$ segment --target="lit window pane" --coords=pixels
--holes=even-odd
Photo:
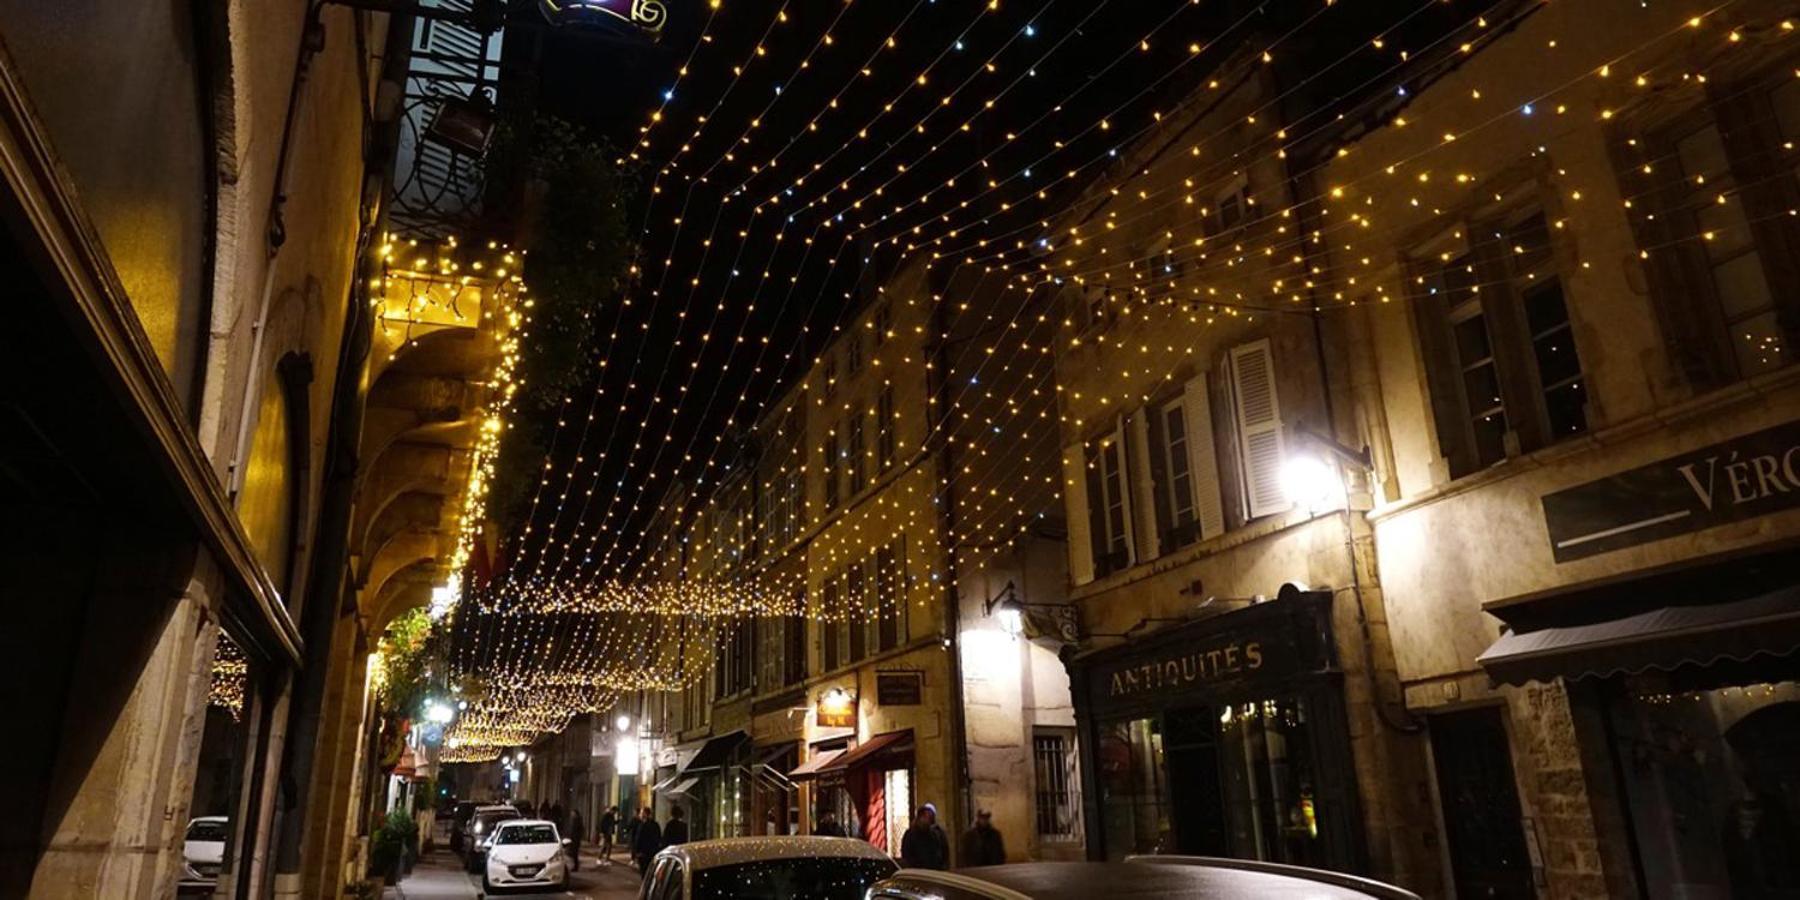
[[[1713,275],[1720,302],[1728,321],[1735,321],[1768,309],[1773,305],[1772,296],[1764,275],[1759,253],[1746,253],[1715,267]]]
[[[1710,181],[1728,174],[1729,164],[1722,138],[1716,126],[1708,125],[1677,142],[1677,153],[1684,173],[1690,180],[1700,175]]]

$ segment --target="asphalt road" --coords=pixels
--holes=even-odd
[[[483,897],[480,875],[466,873],[458,858],[441,848],[419,863],[409,877],[384,892],[384,896],[398,900],[476,900]],[[568,892],[510,893],[495,896],[557,898],[580,898],[584,900],[635,900],[640,882],[636,869],[619,854],[610,865],[601,865],[598,857],[590,849],[584,852],[580,871],[572,873]]]

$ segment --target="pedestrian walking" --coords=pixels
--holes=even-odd
[[[641,874],[648,874],[654,856],[664,847],[662,831],[655,819],[652,808],[646,807],[640,810],[635,832],[632,837],[631,847],[632,857],[637,863]]]
[[[580,871],[580,855],[585,834],[585,824],[579,810],[572,810],[569,814],[569,827],[568,832],[569,840],[568,851],[571,861],[571,871]]]
[[[816,824],[813,832],[815,836],[846,837],[845,830],[839,822],[835,814],[831,812],[824,812]]]
[[[689,838],[688,826],[685,820],[685,813],[683,807],[676,806],[671,809],[669,821],[662,829],[662,835],[664,846],[672,846],[688,842]]]
[[[901,862],[904,867],[942,870],[948,868],[948,840],[941,827],[937,826],[935,806],[927,804],[916,811],[912,824],[903,836],[901,852]]]
[[[964,833],[961,840],[959,866],[978,866],[1001,865],[1007,861],[1002,834],[992,825],[990,810],[979,810],[975,824]]]
[[[600,819],[596,838],[601,847],[600,851],[601,865],[611,865],[611,855],[615,829],[618,825],[617,816],[618,808],[613,805],[604,810]]]

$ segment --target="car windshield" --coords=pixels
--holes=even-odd
[[[186,840],[190,841],[213,842],[224,842],[227,837],[227,823],[222,821],[195,821],[190,824],[186,833]]]
[[[473,821],[477,830],[488,830],[494,825],[500,822],[521,818],[518,813],[487,813],[476,816]]]
[[[502,845],[556,844],[558,840],[553,826],[545,824],[543,825],[525,825],[508,827],[501,830],[496,837],[495,844]]]
[[[841,857],[806,857],[761,860],[734,865],[698,869],[693,876],[693,900],[863,900],[867,887],[897,871],[895,864],[886,859]]]

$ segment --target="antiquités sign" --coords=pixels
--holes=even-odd
[[[1186,689],[1205,683],[1259,674],[1269,661],[1263,641],[1252,639],[1233,639],[1228,642],[1183,649],[1171,655],[1113,670],[1107,677],[1108,696],[1112,698],[1131,696],[1143,692]]]
[[[1560,563],[1800,506],[1800,422],[1791,422],[1544,496],[1542,502],[1554,559]]]

